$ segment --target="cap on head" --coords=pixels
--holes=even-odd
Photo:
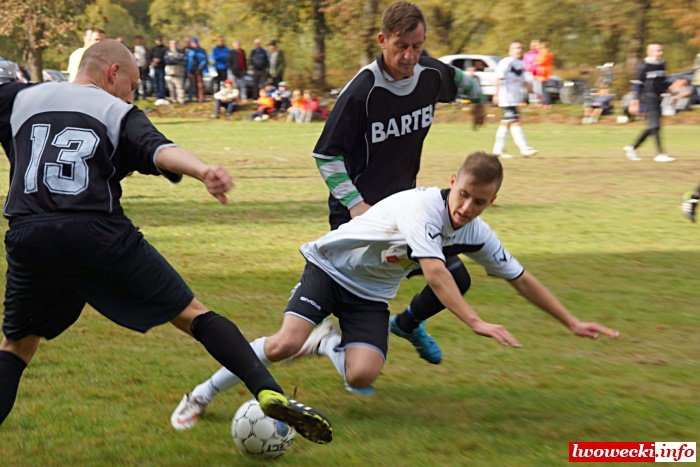
[[[275,39],[272,40],[266,45],[271,46],[276,46],[277,44],[277,40]]]
[[[288,83],[284,81],[282,81],[278,83],[278,87],[288,87]]]

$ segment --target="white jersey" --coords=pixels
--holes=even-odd
[[[446,257],[463,253],[484,267],[488,274],[510,280],[518,278],[524,271],[523,267],[503,246],[495,234],[483,220],[478,217],[456,231],[452,226],[446,202],[448,191],[434,187],[416,189],[400,192],[382,200],[366,212],[315,241],[302,245],[301,252],[307,260],[321,268],[343,287],[356,295],[369,300],[387,302],[395,297],[402,279],[410,272],[419,268],[418,258],[435,258],[445,261]]]
[[[517,107],[522,101],[522,89],[525,84],[525,75],[522,60],[509,56],[498,62],[495,72],[496,78],[500,80],[499,85],[498,103],[499,107]]]

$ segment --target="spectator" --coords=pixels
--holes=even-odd
[[[189,80],[188,98],[191,102],[196,88],[198,102],[202,103],[204,100],[203,74],[207,67],[207,55],[205,50],[200,46],[197,38],[193,37],[190,41],[189,48],[187,52],[186,72]]]
[[[272,96],[275,102],[275,112],[286,112],[291,104],[291,98],[292,92],[290,91],[287,83],[283,81],[279,82],[277,90],[272,93]]]
[[[177,47],[177,40],[169,40],[169,47],[164,55],[165,71],[165,78],[169,91],[170,99],[176,101],[180,104],[185,104],[185,66],[187,59],[185,51]]]
[[[302,93],[300,89],[295,89],[292,93],[291,102],[291,106],[287,110],[288,114],[287,121],[290,122],[303,123],[304,119],[305,110],[306,104],[306,100],[302,97]]]
[[[693,88],[688,80],[682,77],[677,79],[669,86],[668,90],[669,94],[662,104],[662,108],[664,109],[664,114],[668,114],[673,115],[678,112],[689,109],[693,92]]]
[[[543,108],[551,108],[551,98],[546,89],[546,82],[550,79],[553,65],[553,54],[548,49],[548,43],[545,41],[539,41],[539,52],[535,60],[535,93],[541,96],[542,104]]]
[[[247,61],[245,52],[241,47],[240,40],[235,40],[232,45],[232,49],[229,50],[228,65],[231,72],[237,88],[239,89],[241,100],[244,102],[248,100],[247,89],[245,81],[245,77],[247,70]]]
[[[72,82],[76,77],[81,59],[83,54],[87,48],[96,43],[99,42],[105,38],[105,31],[98,28],[90,27],[85,32],[83,39],[83,47],[76,49],[70,56],[67,70],[69,75],[69,81]]]
[[[147,87],[147,82],[150,81],[149,70],[149,52],[144,43],[143,37],[140,35],[135,36],[135,43],[132,51],[136,61],[139,71],[139,83],[137,88],[134,93],[134,100],[138,100],[139,96],[145,100],[148,92]]]
[[[222,88],[224,83],[227,78],[229,49],[225,44],[225,40],[223,37],[219,37],[216,45],[211,52],[215,63],[215,67],[217,75],[216,80],[218,81],[219,89]]]
[[[523,61],[523,68],[525,71],[525,79],[528,84],[533,85],[536,68],[535,61],[539,53],[539,40],[536,39],[531,41],[530,46],[530,50],[524,54]],[[531,103],[541,103],[541,96],[538,96],[535,90],[532,97],[527,100]]]
[[[307,123],[311,122],[313,120],[321,120],[321,109],[320,102],[317,96],[309,90],[305,90],[303,96],[306,102],[305,112],[304,117],[304,122]]]
[[[155,104],[160,105],[170,103],[165,98],[165,64],[164,57],[167,50],[168,50],[163,43],[162,36],[157,36],[154,40],[155,45],[151,49],[150,53],[151,59],[151,66],[153,67],[154,77],[154,91],[156,98]]]
[[[264,87],[259,90],[259,96],[257,100],[258,105],[257,110],[250,114],[249,119],[255,121],[266,120],[270,118],[270,116],[274,110],[274,102],[273,97],[269,96]]]
[[[220,111],[222,106],[226,106],[226,118],[229,119],[233,113],[238,102],[239,94],[239,90],[235,88],[233,80],[229,79],[226,79],[221,89],[214,94],[215,104],[215,114],[211,117],[216,119],[220,118]]]
[[[269,74],[272,84],[276,86],[283,80],[284,71],[286,64],[283,51],[278,48],[277,41],[273,39],[268,43],[269,51]]]
[[[266,82],[270,63],[267,51],[261,46],[261,39],[255,39],[254,42],[255,47],[250,54],[250,64],[253,70],[253,74],[254,92],[257,92],[264,87]]]
[[[585,124],[597,123],[602,115],[606,115],[611,113],[613,108],[612,103],[614,96],[610,94],[608,87],[601,87],[597,96],[584,106],[584,115],[582,123]]]

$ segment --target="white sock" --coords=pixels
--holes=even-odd
[[[522,127],[519,125],[512,125],[510,129],[513,139],[516,144],[521,152],[526,150],[528,147]]]
[[[333,333],[323,338],[320,343],[318,353],[327,357],[330,358],[339,373],[343,377],[343,381],[345,381],[345,356],[346,354],[345,349],[339,350],[336,348],[340,345],[341,339],[341,335]]]
[[[501,155],[503,152],[507,135],[507,125],[501,124],[497,130],[495,137],[495,142],[493,148],[493,154]]]
[[[241,383],[241,380],[234,374],[224,367],[222,367],[216,372],[206,381],[197,386],[192,392],[193,395],[201,397],[207,404],[211,402],[216,395],[220,392],[225,391]],[[267,359],[264,350],[264,344],[267,337],[262,337],[255,340],[250,344],[257,356],[266,367],[269,367],[272,362]]]

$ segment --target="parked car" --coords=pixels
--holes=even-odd
[[[0,56],[0,83],[13,82],[29,82],[26,78],[24,73],[21,68],[17,63],[4,59]]]
[[[471,54],[455,54],[445,56],[438,58],[442,62],[463,70],[473,66],[476,70],[476,74],[479,79],[483,93],[490,98],[495,93],[495,71],[497,64],[502,58],[495,56]]]
[[[44,82],[53,81],[61,82],[68,81],[68,75],[62,71],[50,69],[44,69],[42,73],[42,77]]]

